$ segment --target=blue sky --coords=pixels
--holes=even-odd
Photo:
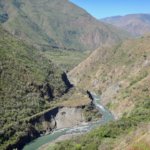
[[[150,0],[69,0],[72,2],[83,8],[90,13],[90,14],[99,19],[100,18],[102,18],[112,16],[121,15],[137,13],[149,13],[150,15]]]

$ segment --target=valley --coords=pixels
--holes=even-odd
[[[150,150],[150,143],[150,68],[150,15],[141,13],[122,16],[107,17],[103,19],[98,19],[94,17],[88,12],[75,4],[69,0],[13,0],[9,1],[5,0],[0,0],[0,109],[0,150],[12,150],[16,149],[21,150],[116,150]]]

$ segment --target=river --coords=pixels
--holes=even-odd
[[[71,128],[67,128],[56,130],[52,133],[48,135],[43,136],[36,139],[30,143],[26,145],[23,149],[24,150],[36,150],[43,145],[47,143],[51,142],[55,140],[63,135],[65,135],[73,133],[80,133],[89,132],[90,130],[103,124],[105,124],[110,121],[114,120],[114,117],[110,111],[101,104],[100,100],[100,96],[98,96],[94,93],[90,93],[93,99],[93,102],[96,107],[102,115],[102,117],[99,121],[95,122],[91,122],[85,125],[81,125],[72,127]]]

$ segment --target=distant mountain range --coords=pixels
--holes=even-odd
[[[150,33],[150,14],[128,14],[130,15],[120,16],[115,16],[102,19],[99,21],[102,21],[106,23],[108,23],[125,30],[131,33],[135,36],[140,36],[144,34]]]
[[[27,41],[33,45],[41,49],[49,49],[49,46],[56,48],[61,47],[61,48],[83,50],[92,50],[98,47],[100,47],[106,44],[113,44],[129,36],[127,33],[122,31],[121,30],[106,24],[98,21],[84,10],[75,5],[67,0],[10,0],[12,1],[0,0],[0,21],[3,25],[4,28],[19,38]]]

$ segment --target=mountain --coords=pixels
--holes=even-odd
[[[114,150],[118,149],[129,150],[134,149],[146,150],[150,149],[150,117],[150,74],[150,36],[146,36],[133,40],[128,40],[121,43],[113,47],[105,47],[96,49],[88,58],[72,70],[69,74],[70,78],[79,88],[92,91],[97,92],[98,95],[101,95],[101,103],[105,105],[114,115],[116,119],[115,121],[104,125],[88,133],[63,142],[59,142],[52,146],[50,144],[49,148],[53,150],[55,149],[60,150],[64,148],[67,150],[79,149],[86,150],[107,150],[109,149]]]
[[[23,136],[25,134],[18,129],[23,130],[29,125],[21,125],[21,120],[24,120],[30,117],[51,107],[51,102],[55,101],[55,99],[63,95],[71,86],[68,80],[66,75],[59,67],[55,65],[48,59],[37,50],[31,46],[26,45],[25,43],[17,39],[11,35],[0,26],[0,78],[0,109],[1,107],[0,115],[0,149],[4,149],[1,146],[8,146],[10,143],[20,139],[19,136]],[[19,126],[12,127],[10,126],[17,124]],[[18,130],[18,131],[17,134],[15,130]]]
[[[94,18],[84,10],[75,5],[67,0],[24,0],[10,0],[12,1],[0,0],[0,21],[3,25],[3,27],[14,35],[19,37],[21,39],[27,41],[38,48],[45,50],[49,50],[50,46],[54,48],[72,49],[81,50],[91,50],[106,44],[113,44],[129,36],[126,32],[121,31],[121,30],[101,22],[100,22]]]
[[[129,32],[130,33],[131,33],[135,36],[140,36],[145,34],[150,33],[150,14],[128,14],[130,15],[121,16],[117,16],[105,18],[100,20],[101,21],[106,22],[104,23],[108,23],[125,30]]]

